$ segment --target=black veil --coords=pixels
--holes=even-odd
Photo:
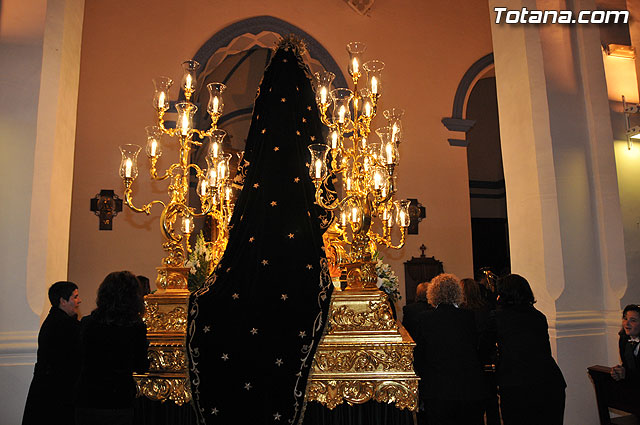
[[[264,74],[256,99],[242,167],[243,189],[238,198],[231,222],[230,236],[225,254],[204,287],[190,296],[187,339],[192,395],[199,422],[203,424],[295,424],[301,422],[304,412],[304,396],[313,356],[324,329],[332,291],[322,239],[328,220],[323,211],[314,204],[314,187],[308,173],[309,144],[322,142],[322,129],[307,69],[301,57],[303,46],[299,41],[289,38],[282,41]]]

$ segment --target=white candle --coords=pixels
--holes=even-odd
[[[327,88],[323,86],[322,86],[320,90],[320,96],[321,104],[326,104],[327,98]]]
[[[316,159],[315,164],[315,177],[316,179],[320,179],[322,175],[322,162],[320,159]]]
[[[189,120],[187,113],[186,113],[182,115],[181,126],[181,132],[183,136],[187,135],[189,130],[190,125]]]
[[[378,190],[380,188],[381,184],[381,177],[380,173],[376,171],[374,175],[374,189]]]
[[[357,223],[358,221],[358,209],[357,207],[353,207],[352,210],[352,218],[351,222],[353,223]]]
[[[341,225],[342,227],[346,227],[347,220],[347,216],[346,212],[341,212]]]
[[[372,77],[371,80],[371,90],[373,94],[377,94],[378,92],[378,82],[376,78],[377,77]]]
[[[393,162],[393,148],[392,143],[387,143],[386,146],[386,152],[387,160],[387,164],[392,164]]]
[[[164,109],[165,99],[165,94],[162,90],[159,94],[158,99],[158,108],[160,109]]]
[[[333,133],[332,131],[331,147],[332,149],[336,149],[337,147],[338,138],[338,134],[335,130]]]
[[[157,144],[157,142],[154,138],[151,142],[150,151],[151,156],[154,157],[156,156]]]
[[[367,141],[366,137],[363,137],[361,142],[361,146],[362,150],[365,150],[367,145]]]
[[[346,182],[346,187],[347,191],[350,191],[351,190],[351,186],[352,182],[351,177],[347,177]]]
[[[215,158],[217,158],[219,153],[219,146],[217,142],[214,142],[212,146],[212,156]]]
[[[186,75],[185,84],[185,89],[187,90],[191,90],[192,88],[192,78],[190,74],[188,74]]]
[[[206,195],[207,187],[207,181],[205,180],[200,180],[199,185],[199,192],[200,196],[204,196]]]
[[[127,178],[131,178],[132,176],[132,163],[131,159],[127,158],[125,162],[125,177]]]
[[[344,123],[346,111],[346,109],[344,105],[341,105],[339,109],[338,115],[338,119],[339,123]]]
[[[355,74],[359,73],[359,65],[357,59],[358,58],[353,58],[352,65],[354,75]]]
[[[226,187],[225,190],[225,200],[228,201],[230,200],[231,192],[231,187]]]
[[[406,226],[406,215],[404,211],[402,210],[400,210],[399,213],[399,218],[400,224],[403,228],[404,227]]]
[[[366,101],[364,105],[365,116],[367,117],[371,116],[371,103],[370,105],[369,101]]]
[[[399,131],[399,129],[397,123],[394,123],[392,127],[392,141],[397,141],[396,138],[397,138],[397,134]]]
[[[217,96],[216,95],[213,99],[213,114],[217,114],[218,113],[219,105],[219,100]]]

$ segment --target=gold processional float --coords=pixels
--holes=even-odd
[[[314,87],[322,121],[330,130],[327,144],[310,144],[309,174],[316,187],[315,200],[318,205],[333,212],[334,219],[324,237],[335,286],[326,331],[318,346],[309,377],[307,400],[319,402],[331,409],[342,403],[357,404],[373,400],[384,403],[394,403],[398,408],[416,410],[418,398],[418,378],[413,369],[413,341],[404,328],[394,319],[387,295],[378,288],[374,257],[378,245],[398,249],[403,246],[409,221],[409,201],[393,201],[396,188],[395,170],[399,160],[398,145],[402,138],[401,109],[384,110],[388,125],[376,130],[380,143],[369,139],[381,92],[383,63],[377,60],[361,63],[366,46],[362,43],[353,42],[346,45],[350,58],[348,69],[355,89],[331,88],[335,75],[329,72],[315,73]],[[228,237],[227,224],[233,209],[229,176],[229,155],[222,152],[222,142],[226,133],[216,127],[223,110],[223,83],[207,84],[210,95],[208,110],[212,123],[207,132],[194,128],[193,117],[198,107],[189,101],[194,91],[198,62],[186,60],[181,86],[186,100],[175,104],[177,112],[176,129],[164,127],[164,114],[169,108],[169,89],[173,82],[166,76],[155,80],[154,106],[158,115],[158,126],[148,127],[146,153],[150,160],[150,173],[153,180],[172,179],[168,189],[170,202],[153,201],[140,208],[133,206],[131,185],[138,174],[136,157],[142,148],[136,145],[121,145],[122,159],[119,172],[125,183],[125,203],[135,211],[148,214],[155,203],[163,205],[160,223],[167,255],[158,269],[156,292],[145,297],[146,311],[144,320],[148,328],[150,372],[134,376],[139,394],[154,400],[170,400],[180,405],[191,400],[186,353],[186,324],[189,292],[187,286],[189,268],[185,267],[185,252],[190,252],[189,240],[194,218],[209,216],[214,227],[212,269],[222,257]],[[161,152],[160,138],[163,134],[178,138],[179,146],[179,162],[171,165],[163,176],[157,176],[156,164]],[[201,146],[205,136],[210,138],[206,171],[190,162],[191,145]],[[188,204],[190,169],[198,177],[199,212]],[[399,228],[400,241],[396,246],[391,243],[395,220]],[[342,194],[329,188],[336,180],[342,184]],[[177,218],[181,219],[181,233],[176,228]],[[357,84],[366,78],[365,88]]]

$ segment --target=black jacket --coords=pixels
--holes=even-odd
[[[630,355],[633,359],[629,359],[625,354],[626,349],[629,344],[629,336],[621,330],[619,341],[619,351],[622,364],[625,369],[626,374],[625,379],[627,382],[640,384],[640,350],[637,356],[632,350]],[[629,363],[633,361],[633,364]]]
[[[81,323],[80,345],[81,361],[80,377],[76,389],[75,399],[76,407],[107,409],[119,409],[132,407],[136,392],[133,372],[144,372],[148,370],[149,364],[147,357],[148,342],[146,336],[146,326],[141,322],[125,326],[100,323],[93,314],[84,318]]]
[[[532,306],[508,306],[500,307],[490,315],[485,328],[482,333],[481,351],[485,359],[489,357],[497,344],[498,352],[497,381],[500,388],[525,386],[550,389],[561,389],[567,386],[560,370],[552,355],[549,339],[547,321],[545,316]]]
[[[469,311],[460,309],[454,306],[441,304],[436,309],[424,312],[420,315],[417,326],[416,344],[419,349],[419,356],[414,359],[414,363],[416,371],[423,381],[422,386],[424,390],[423,398],[443,400],[479,400],[485,398],[486,392],[482,365],[477,352],[477,344],[478,338],[473,313]]]
[[[52,307],[39,332],[38,341],[37,359],[34,370],[34,374],[27,397],[22,425],[38,424],[52,424],[63,423],[67,425],[73,423],[72,400],[73,389],[78,375],[78,343],[80,324],[76,316],[71,317],[62,310],[56,307]]]

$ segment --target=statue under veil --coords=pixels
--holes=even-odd
[[[193,400],[200,424],[296,424],[302,422],[305,407],[304,398],[307,380],[314,354],[324,328],[333,288],[327,267],[322,238],[323,228],[329,224],[325,212],[314,204],[314,186],[308,174],[309,151],[306,146],[322,141],[322,127],[306,66],[301,57],[304,46],[292,37],[281,42],[264,74],[255,103],[241,171],[243,188],[236,203],[226,252],[205,286],[190,297],[187,340]]]

